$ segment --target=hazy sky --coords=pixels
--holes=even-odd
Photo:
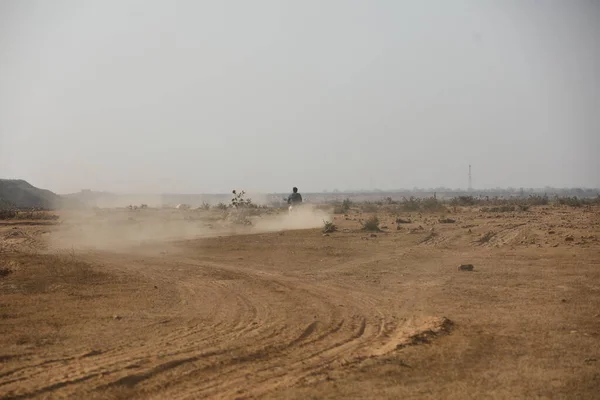
[[[61,193],[90,189],[135,193],[152,192],[228,192],[234,188],[258,191],[287,191],[295,184],[302,191],[364,188],[467,187],[468,163],[472,164],[474,187],[600,186],[600,0],[362,0],[144,1],[102,0],[0,0],[0,178],[23,178],[35,185]]]

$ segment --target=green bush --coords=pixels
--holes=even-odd
[[[416,198],[412,195],[409,199],[403,198],[400,204],[402,210],[411,212],[418,211],[420,210],[421,204],[420,199]]]
[[[346,198],[342,203],[342,208],[347,212],[351,208],[353,204],[351,200],[348,198]]]
[[[381,230],[379,226],[380,222],[377,216],[373,215],[364,222],[361,222],[364,231],[379,231]]]
[[[549,202],[548,196],[545,193],[544,196],[536,195],[530,195],[527,200],[526,203],[529,205],[547,205]]]
[[[324,220],[323,222],[324,224],[323,229],[323,233],[332,233],[336,231],[337,231],[337,227],[333,222]]]
[[[345,214],[349,211],[353,204],[351,200],[347,197],[342,203],[338,203],[334,205],[334,211],[333,209],[334,214]]]
[[[556,203],[560,205],[565,205],[573,207],[580,207],[585,204],[584,203],[585,201],[580,200],[577,196],[569,197],[570,196],[558,197],[557,195],[556,199]]]
[[[434,212],[439,211],[443,211],[446,209],[444,205],[434,197],[430,197],[422,200],[422,210],[425,211]]]
[[[412,196],[409,198],[403,198],[400,203],[399,207],[401,211],[410,212],[429,212],[446,211],[446,208],[442,202],[435,197],[430,197],[421,199]]]
[[[245,197],[245,191],[238,192],[235,190],[233,190],[232,193],[234,196],[231,200],[229,207],[234,208],[256,208],[256,205],[252,203],[251,199]]]
[[[459,196],[450,200],[450,205],[455,206],[470,206],[478,204],[478,200],[476,199],[472,196]]]

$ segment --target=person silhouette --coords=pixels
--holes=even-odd
[[[298,193],[298,189],[299,188],[295,187],[293,189],[293,193],[288,196],[287,203],[292,206],[295,206],[302,203],[303,199],[300,193]]]

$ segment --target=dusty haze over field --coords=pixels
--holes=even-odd
[[[474,165],[474,187],[599,186],[600,102],[600,2],[591,0],[557,1],[330,1],[54,1],[0,1],[0,177],[28,179],[32,184],[65,194],[85,188],[133,193],[186,192],[225,192],[242,187],[255,191],[287,191],[293,184],[305,191],[441,186],[467,187],[467,164]]]
[[[48,239],[52,250],[77,249],[89,249],[136,252],[136,246],[151,243],[159,245],[175,240],[197,239],[199,237],[210,237],[239,234],[252,234],[317,228],[322,226],[325,221],[331,221],[333,217],[326,211],[308,205],[298,208],[295,212],[263,215],[258,218],[247,217],[252,221],[251,225],[234,224],[218,215],[200,215],[196,212],[190,213],[165,211],[159,214],[153,211],[145,213],[135,213],[115,211],[94,215],[88,211],[67,213],[61,215],[63,222],[54,235]]]

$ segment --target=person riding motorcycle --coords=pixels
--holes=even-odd
[[[298,193],[298,189],[299,188],[295,187],[293,189],[293,193],[288,196],[287,202],[289,206],[289,211],[292,211],[293,208],[301,204],[303,201],[302,197],[300,193]]]

